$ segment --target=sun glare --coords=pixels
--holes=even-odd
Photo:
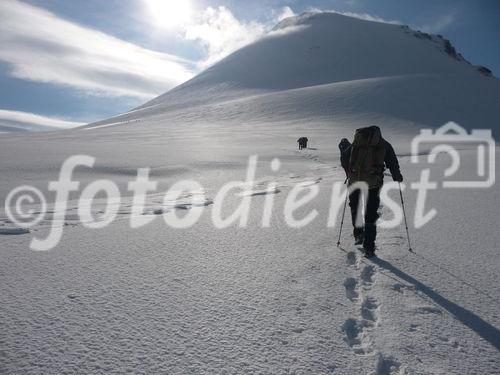
[[[158,26],[163,27],[171,27],[183,25],[191,19],[193,11],[191,0],[146,0],[150,12]]]

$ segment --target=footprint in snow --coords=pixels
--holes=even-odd
[[[30,231],[28,228],[14,227],[6,227],[8,228],[1,227],[0,230],[0,235],[21,235],[30,233]]]
[[[443,313],[441,309],[435,307],[429,306],[425,306],[423,307],[418,307],[415,311],[416,313],[421,314],[435,314],[440,315]]]
[[[241,196],[256,196],[272,194],[276,194],[281,192],[281,190],[280,189],[276,187],[272,187],[272,188],[261,189],[244,191],[239,194]]]
[[[387,375],[398,374],[400,373],[401,363],[397,361],[397,360],[390,356],[387,357],[381,354],[380,354],[377,361],[376,369],[374,375]]]
[[[364,267],[361,273],[361,277],[365,285],[370,285],[374,283],[374,279],[375,271],[374,267],[370,265]]]
[[[351,301],[354,302],[358,301],[359,297],[359,295],[357,281],[355,278],[349,277],[344,281],[344,285],[346,293],[346,297]]]
[[[364,300],[361,307],[361,315],[365,320],[369,321],[374,322],[374,323],[378,321],[378,309],[379,305],[376,299],[372,297],[368,297],[364,299]]]
[[[408,329],[409,332],[416,332],[419,328],[420,326],[417,324],[410,324],[410,327]]]
[[[322,177],[318,177],[318,178],[312,180],[308,180],[300,182],[297,183],[297,185],[301,187],[305,187],[314,185],[319,184],[322,179]]]
[[[348,318],[342,326],[342,330],[345,335],[345,340],[347,343],[353,350],[357,354],[367,354],[372,352],[371,346],[371,342],[369,338],[365,333],[366,326],[366,322],[357,320],[352,318]]]
[[[348,265],[355,265],[357,260],[356,254],[352,251],[347,254],[347,258],[346,261]]]

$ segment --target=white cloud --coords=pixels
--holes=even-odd
[[[84,123],[69,121],[63,119],[48,117],[26,112],[7,110],[0,109],[0,129],[9,129],[16,130],[14,129],[29,130],[51,130],[55,128],[66,129],[84,125]]]
[[[168,54],[152,51],[92,29],[84,27],[60,18],[49,11],[14,0],[1,0],[0,5],[0,59],[11,64],[10,75],[23,79],[69,86],[94,94],[150,98],[192,77],[192,63]]]
[[[336,12],[347,16],[348,16],[360,19],[377,22],[392,24],[398,24],[398,25],[402,24],[402,22],[397,20],[392,20],[386,19],[376,15],[373,15],[365,13],[345,12]]]
[[[318,8],[309,8],[309,11],[314,12],[322,13],[323,12],[330,12],[339,14],[351,17],[369,21],[401,25],[402,23],[401,21],[395,20],[391,20],[383,18],[379,16],[366,13],[346,12],[342,12],[334,9],[326,10],[322,10]]]
[[[457,12],[453,11],[449,13],[441,16],[432,22],[419,26],[414,27],[428,33],[438,33],[442,31],[455,22],[456,18],[456,13]]]
[[[203,60],[198,63],[199,68],[205,68],[220,60],[236,50],[257,40],[262,37],[283,19],[297,15],[289,6],[285,6],[278,10],[274,9],[270,11],[270,17],[268,21],[263,23],[255,21],[246,22],[237,19],[231,11],[231,10],[223,6],[217,7],[208,7],[196,18],[189,24],[185,26],[185,38],[200,43],[205,50],[206,56]]]
[[[218,8],[209,7],[204,10],[201,15],[193,19],[190,24],[184,26],[185,34],[186,39],[195,41],[201,44],[204,49],[207,57],[198,63],[199,68],[205,68],[223,58],[239,48],[251,43],[266,35],[270,37],[300,30],[300,27],[284,30],[280,30],[268,33],[276,24],[289,17],[297,15],[290,6],[285,6],[280,9],[273,9],[267,22],[262,23],[254,21],[247,22],[238,20],[229,9],[223,6],[216,7]],[[325,12],[331,12],[341,14],[347,16],[370,21],[394,24],[403,24],[398,20],[389,20],[378,16],[365,13],[345,12],[334,10],[324,10],[317,8],[309,8],[308,11],[320,13]]]
[[[274,20],[276,23],[281,21],[286,18],[295,16],[296,15],[294,11],[289,6],[285,6],[278,12],[274,11],[273,13],[275,14]]]
[[[439,17],[433,21],[422,25],[412,25],[412,28],[418,29],[430,33],[438,33],[442,31],[455,22],[457,17],[457,12],[454,10],[446,14]],[[347,16],[364,20],[384,23],[401,25],[403,22],[396,20],[386,19],[377,15],[367,14],[369,13],[344,12],[333,9],[328,10],[324,10],[317,8],[309,8],[308,11],[320,13],[325,12],[331,12],[336,13]]]
[[[200,42],[207,53],[207,58],[200,62],[200,67],[205,67],[214,63],[237,49],[254,41],[265,34],[266,29],[266,25],[256,22],[246,22],[238,20],[229,9],[223,6],[216,7],[218,8],[209,7],[204,10],[199,18],[192,24],[186,26],[185,35],[186,39]]]
[[[277,23],[284,19],[295,15],[294,11],[288,6],[271,11],[268,22],[246,21],[237,19],[230,9],[223,6],[207,8],[200,12],[193,14],[193,19],[187,24],[183,25],[183,36],[188,41],[200,44],[205,51],[205,57],[197,62],[188,61],[175,56],[150,50],[103,33],[65,20],[46,10],[15,0],[1,0],[0,8],[0,59],[10,64],[9,74],[17,78],[72,87],[94,95],[127,96],[148,99],[162,93],[193,76],[194,71],[207,67],[236,50],[262,37]],[[338,13],[372,21],[396,23],[373,15],[333,11]]]

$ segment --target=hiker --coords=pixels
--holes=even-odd
[[[365,203],[364,227],[356,227],[356,221],[358,213],[361,192],[358,188],[349,194],[349,203],[354,230],[353,231],[356,246],[362,244],[366,256],[371,257],[375,255],[376,222],[379,217],[378,211],[380,203],[380,191],[383,185],[384,169],[388,168],[394,181],[402,182],[403,178],[395,152],[391,144],[382,138],[380,128],[375,126],[356,129],[352,145],[346,138],[341,140],[339,147],[341,154],[341,164],[346,173],[348,186],[358,182],[365,182],[368,186],[368,192]]]
[[[307,148],[308,138],[306,137],[300,137],[297,141],[299,146],[299,150],[301,150],[305,148]]]
[[[351,147],[351,143],[345,138],[343,138],[340,143],[338,147],[339,147],[341,156],[341,164],[345,171],[347,176],[347,168],[349,160],[349,155],[351,155],[347,153],[348,148]]]

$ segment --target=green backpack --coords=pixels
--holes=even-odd
[[[360,128],[355,131],[351,152],[349,164],[349,170],[348,175],[350,184],[360,181],[366,182],[370,188],[381,187],[383,183],[383,178],[384,164],[386,149],[382,140],[380,129],[376,126],[369,126],[371,127]]]

